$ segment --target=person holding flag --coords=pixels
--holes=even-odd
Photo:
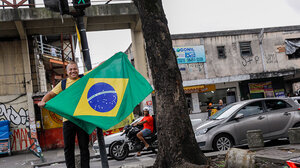
[[[72,127],[76,125],[86,132],[87,134],[77,137],[86,137],[94,131],[96,127],[107,130],[119,123],[131,114],[135,107],[149,95],[153,91],[152,87],[146,79],[133,67],[125,53],[119,52],[85,75],[81,79],[78,74],[78,65],[74,62],[70,63],[67,67],[68,78],[65,82],[67,87],[63,92],[61,88],[62,84],[58,84],[53,90],[46,94],[38,105],[47,109],[67,119],[74,124]],[[80,141],[79,144],[81,155],[81,163],[82,167],[89,167],[89,159],[88,146],[85,140],[83,140],[84,142],[82,146]],[[73,143],[69,146],[72,151],[65,153],[65,156],[68,167],[73,166],[74,158],[74,144]],[[72,133],[70,136],[72,143],[76,136]],[[68,139],[65,140],[65,146],[68,145]],[[64,137],[66,136],[64,131]]]
[[[67,168],[75,168],[75,138],[77,133],[78,142],[80,150],[81,166],[83,168],[89,168],[90,155],[88,147],[89,141],[89,134],[87,133],[81,128],[72,122],[68,120],[65,118],[63,118],[63,127],[64,147],[64,151],[66,164]],[[67,88],[73,84],[80,79],[79,74],[78,66],[76,62],[72,61],[71,60],[67,66],[67,73],[68,77],[66,80],[65,86],[63,86],[62,82],[58,83],[51,91],[46,94],[38,104],[38,106],[43,107],[44,107],[46,103],[57,95],[65,89],[63,88]]]

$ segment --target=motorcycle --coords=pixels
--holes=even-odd
[[[116,160],[120,161],[125,159],[131,152],[146,151],[153,151],[155,154],[158,147],[157,135],[155,132],[145,137],[144,138],[149,145],[149,146],[151,146],[146,149],[144,149],[144,143],[136,137],[137,133],[141,131],[141,128],[137,126],[128,125],[124,127],[124,130],[122,134],[123,136],[125,133],[125,140],[122,140],[116,141],[110,146],[109,151],[110,155]]]

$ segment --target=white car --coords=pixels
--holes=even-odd
[[[291,97],[291,99],[293,99],[295,103],[299,105],[300,107],[300,96],[296,96],[298,97]]]
[[[110,147],[112,143],[116,141],[123,140],[125,139],[125,135],[120,135],[124,132],[118,132],[120,133],[115,133],[111,135],[105,136],[104,138],[106,150],[107,155],[110,155],[109,150]],[[194,131],[196,128],[202,121],[201,119],[200,119],[191,119],[191,121]],[[95,155],[100,155],[99,149],[98,140],[96,140],[93,145],[93,148],[95,152]],[[143,117],[140,117],[138,118],[129,125],[131,125],[142,120]],[[132,151],[133,149],[133,147],[130,143],[129,145],[129,150]]]

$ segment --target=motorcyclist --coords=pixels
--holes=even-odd
[[[149,144],[145,141],[144,137],[145,137],[151,134],[152,132],[153,134],[153,118],[149,113],[149,109],[148,107],[144,107],[143,110],[144,114],[144,118],[140,121],[134,124],[133,126],[142,125],[143,125],[143,129],[137,134],[137,137],[144,143],[146,150],[149,146]],[[139,152],[141,151],[137,152],[136,156],[141,156],[141,152]]]

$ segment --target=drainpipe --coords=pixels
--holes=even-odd
[[[41,50],[41,54],[44,54],[43,45],[42,35],[40,35],[40,40]]]
[[[258,37],[259,41],[260,50],[262,59],[263,71],[264,73],[266,70],[264,58],[264,54],[265,55],[262,42],[263,42],[264,34],[264,28],[262,28],[260,33]]]

